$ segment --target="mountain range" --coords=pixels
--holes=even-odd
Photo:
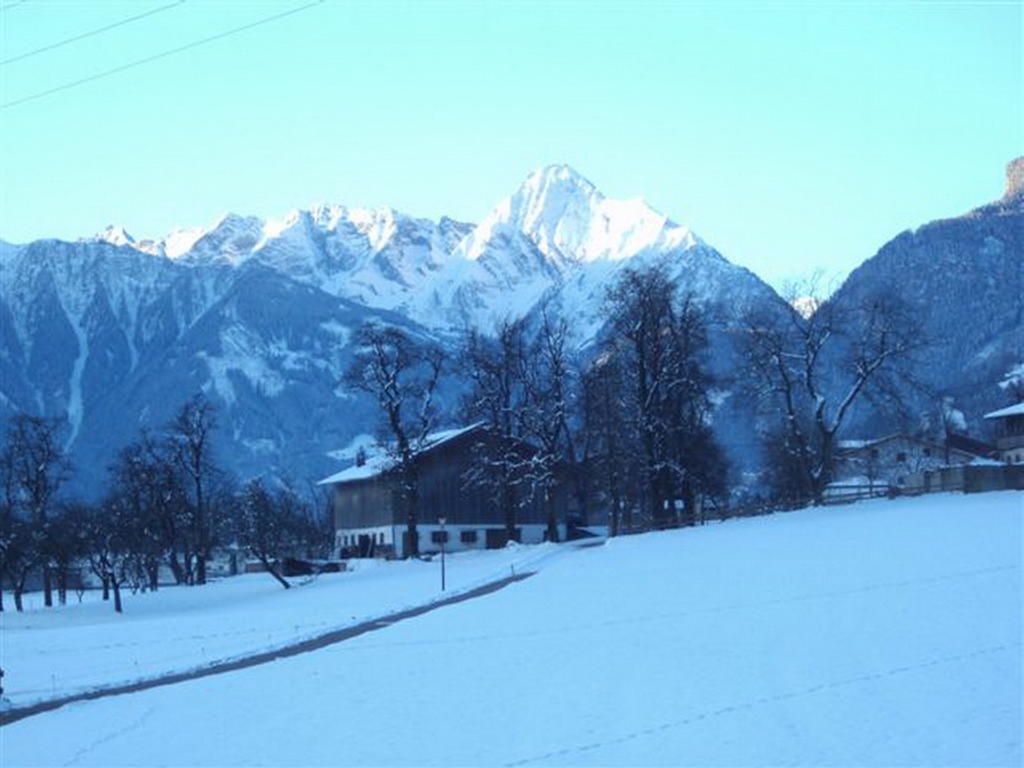
[[[181,230],[159,240],[137,240],[118,226],[77,242],[44,239],[19,246],[0,242],[0,416],[22,410],[66,419],[65,443],[77,467],[78,489],[88,494],[101,486],[109,459],[143,427],[160,428],[189,395],[202,389],[219,405],[219,452],[222,462],[241,475],[286,474],[303,481],[325,475],[376,427],[374,404],[340,383],[352,359],[351,335],[363,322],[376,318],[453,348],[465,328],[490,329],[502,317],[527,316],[543,303],[564,312],[582,349],[600,332],[605,291],[619,269],[643,263],[661,263],[726,326],[747,308],[782,305],[773,289],[748,270],[731,263],[689,229],[668,219],[641,200],[612,200],[567,165],[538,169],[476,224],[415,218],[388,208],[367,209],[330,205],[292,211],[277,221],[228,213],[210,227]],[[976,411],[999,396],[992,383],[1008,362],[1021,359],[1022,212],[1019,162],[1010,166],[1017,180],[998,203],[900,235],[852,274],[837,294],[848,301],[881,282],[898,285],[928,326],[941,333],[950,364],[929,363],[925,374]],[[723,389],[716,421],[727,437],[744,416],[746,404]],[[714,335],[713,367],[721,374],[734,370],[737,362],[726,333]],[[731,447],[741,453],[748,442],[736,439]]]

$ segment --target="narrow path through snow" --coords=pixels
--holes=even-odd
[[[511,584],[533,576],[535,572],[526,572],[510,576],[432,603],[401,611],[266,652],[256,654],[213,665],[126,684],[103,688],[40,702],[28,706],[12,708],[0,711],[0,727],[40,713],[51,711],[71,703],[131,693],[238,670],[309,652],[353,638],[438,609],[495,592]]]

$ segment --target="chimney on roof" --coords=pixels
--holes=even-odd
[[[355,463],[357,467],[361,467],[365,465],[367,460],[367,455],[365,449],[361,446],[357,451],[355,457]]]

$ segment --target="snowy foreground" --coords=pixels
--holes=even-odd
[[[1005,492],[974,496],[944,495],[812,510],[615,540],[602,547],[580,550],[549,546],[536,548],[538,575],[487,596],[445,608],[318,651],[257,667],[139,693],[75,704],[0,728],[0,763],[6,765],[786,765],[1019,765],[1021,761],[1021,576],[1023,493]],[[156,611],[150,643],[190,631],[189,615],[225,633],[261,625],[265,611],[282,612],[282,600],[263,595],[242,606],[212,605],[180,613],[173,631]],[[63,649],[85,670],[108,662],[96,639],[146,638],[143,618],[118,623],[37,627],[41,637],[65,635]],[[328,621],[327,611],[361,598],[337,584],[321,581],[287,608],[289,620],[310,624]],[[11,630],[4,626],[4,665],[16,690],[15,660],[25,658],[34,628]],[[389,565],[395,576],[358,574],[370,594],[413,564]],[[8,658],[7,639],[27,634]]]
[[[196,668],[273,649],[403,609],[441,599],[439,560],[431,561],[351,561],[352,572],[291,579],[294,588],[286,591],[268,574],[252,574],[216,581],[202,587],[172,587],[145,594],[123,593],[125,613],[120,616],[93,590],[79,606],[72,594],[66,607],[45,610],[39,592],[26,597],[26,613],[0,613],[0,665],[5,671],[5,696],[16,706]],[[448,594],[455,593],[519,572],[536,569],[548,558],[564,554],[557,546],[470,552],[446,559]]]

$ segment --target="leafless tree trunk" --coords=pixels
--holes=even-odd
[[[401,501],[406,522],[407,556],[411,557],[419,555],[418,534],[418,508],[419,482],[417,457],[435,423],[435,397],[445,361],[443,350],[435,346],[415,343],[405,332],[395,327],[366,324],[356,334],[357,356],[345,378],[350,384],[370,394],[377,400],[390,441],[385,446],[393,461],[395,471],[399,480]]]
[[[36,529],[35,533],[40,539],[40,566],[42,570],[44,591],[44,603],[48,608],[53,606],[50,551],[47,546],[48,520],[56,494],[70,474],[70,466],[58,442],[59,423],[54,420],[18,413],[10,421],[7,432],[7,449],[10,453],[16,483],[21,501]]]
[[[464,481],[467,485],[478,485],[488,489],[501,510],[508,540],[515,539],[519,504],[524,497],[521,487],[525,458],[519,442],[522,437],[522,411],[525,399],[523,376],[526,356],[525,329],[522,321],[505,320],[498,324],[493,340],[473,330],[468,335],[463,356],[464,366],[473,385],[464,405],[465,414],[470,421],[484,421],[487,425],[487,437],[478,448],[476,464],[468,471]]]
[[[781,405],[786,437],[798,465],[805,494],[819,504],[832,477],[837,433],[842,429],[854,404],[859,401],[871,385],[880,385],[884,378],[900,374],[902,365],[925,343],[914,318],[892,298],[884,295],[871,296],[856,307],[840,306],[817,297],[814,282],[792,292],[793,298],[811,296],[813,313],[804,315],[788,307],[776,307],[771,312],[747,313],[743,329],[752,382],[759,394]]]
[[[558,520],[554,500],[560,473],[565,474],[570,435],[568,425],[568,393],[570,386],[570,367],[567,346],[569,335],[568,325],[564,318],[557,319],[545,308],[542,312],[541,324],[537,336],[529,349],[529,355],[523,376],[526,396],[523,414],[526,436],[532,439],[537,449],[526,466],[531,488],[542,498],[546,516],[546,538],[550,541],[559,541]]]
[[[679,287],[662,266],[624,270],[609,290],[607,304],[612,332],[600,359],[614,359],[623,372],[624,387],[629,393],[624,411],[628,412],[630,449],[640,456],[638,495],[652,523],[692,523],[695,519],[695,499],[698,490],[709,490],[720,484],[724,465],[709,426],[710,405],[708,395],[711,384],[703,357],[707,342],[703,312],[692,299],[679,296]]]
[[[217,425],[215,407],[203,395],[199,394],[190,399],[182,408],[169,426],[169,436],[174,449],[174,457],[191,484],[194,505],[192,527],[195,550],[194,554],[196,567],[195,580],[198,584],[206,584],[206,569],[212,544],[207,505],[207,491],[216,469],[212,460],[211,436]]]

